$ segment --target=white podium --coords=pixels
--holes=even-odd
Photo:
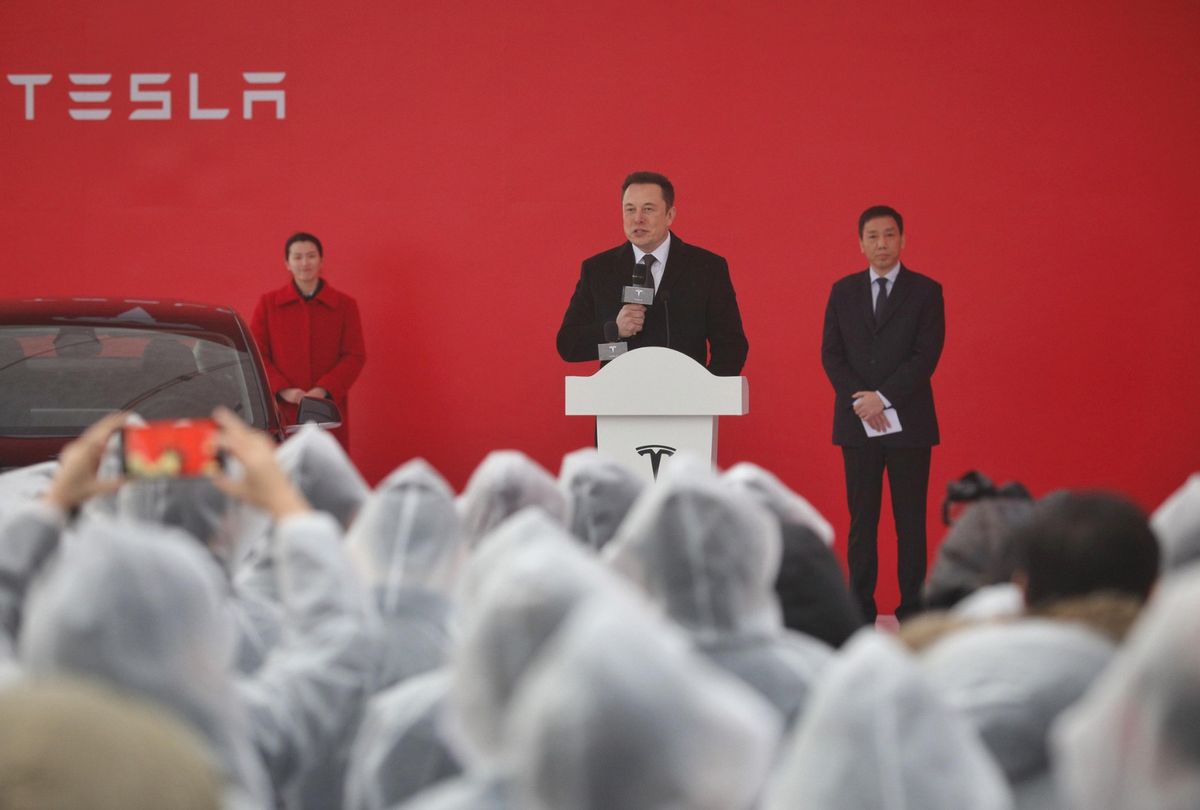
[[[716,377],[687,355],[663,347],[645,347],[625,353],[588,377],[565,377],[565,415],[596,415],[598,451],[622,463],[650,482],[656,477],[664,460],[677,452],[687,451],[716,464],[719,415],[742,415],[748,412],[748,383],[745,377]]]

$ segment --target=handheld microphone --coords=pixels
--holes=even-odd
[[[636,262],[633,267],[631,285],[623,287],[622,304],[638,304],[649,306],[653,304],[655,290],[652,284],[647,286],[647,265],[642,262]]]
[[[635,286],[642,287],[646,286],[647,269],[645,264],[642,262],[634,263],[634,267],[632,273],[632,285]]]

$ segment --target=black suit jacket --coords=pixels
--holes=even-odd
[[[852,410],[852,393],[863,390],[877,390],[895,406],[903,431],[876,440],[893,447],[926,447],[938,444],[940,439],[930,379],[941,355],[945,334],[944,307],[941,284],[902,265],[886,304],[881,324],[875,325],[868,269],[845,277],[833,284],[825,314],[822,348],[822,363],[835,391],[833,441],[836,445],[861,446],[869,441],[861,422]]]
[[[648,346],[662,346],[682,351],[719,376],[740,375],[749,349],[725,258],[686,243],[672,233],[666,269],[652,306],[648,308],[643,332],[626,340],[630,350]],[[635,257],[629,242],[586,259],[556,338],[559,355],[568,362],[598,360],[597,345],[605,342],[604,323],[614,322],[622,305],[622,288],[631,283]]]

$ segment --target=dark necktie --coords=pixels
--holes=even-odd
[[[877,325],[881,323],[884,310],[888,298],[886,277],[880,277],[875,282],[878,286],[878,294],[876,298],[874,312],[875,320]]]
[[[643,263],[645,267],[646,277],[646,285],[655,289],[656,285],[652,269],[653,266],[656,261],[656,257],[652,254],[646,254],[643,259]]]

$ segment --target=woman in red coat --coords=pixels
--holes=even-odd
[[[292,276],[290,284],[261,296],[253,314],[251,328],[261,352],[270,386],[279,403],[285,424],[295,424],[297,405],[304,396],[330,398],[341,412],[343,426],[333,432],[345,449],[349,450],[348,390],[360,373],[365,362],[365,351],[358,308],[354,299],[333,289],[321,276],[323,249],[319,238],[307,233],[296,233],[285,244],[285,263]]]

